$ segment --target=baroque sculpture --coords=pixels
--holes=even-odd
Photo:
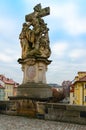
[[[24,74],[23,75],[23,83],[31,82],[40,83],[38,82],[45,83],[46,83],[46,74],[45,74],[47,70],[47,65],[51,63],[51,61],[47,59],[49,58],[51,53],[49,37],[48,33],[49,29],[47,26],[47,23],[44,22],[43,17],[49,15],[50,13],[50,9],[49,7],[43,8],[42,9],[41,4],[38,4],[33,8],[34,12],[25,16],[25,21],[22,26],[22,30],[19,36],[21,46],[22,50],[22,54],[20,59],[18,59],[18,61],[22,66],[22,70]]]
[[[49,15],[50,11],[49,7],[43,8],[42,8],[40,3],[33,8],[34,10],[34,12],[25,16],[25,21],[23,24],[22,30],[19,36],[21,48],[22,50],[21,58],[18,59],[19,64],[21,64],[23,73],[23,81],[16,89],[16,95],[14,96],[9,96],[10,100],[14,100],[13,103],[14,106],[15,104],[17,115],[30,115],[35,117],[36,115],[39,111],[37,103],[39,101],[49,101],[49,98],[50,100],[52,96],[52,92],[50,86],[49,87],[46,81],[46,75],[47,67],[51,62],[51,61],[47,59],[50,57],[51,52],[49,44],[50,44],[49,39],[48,33],[49,29],[48,29],[47,25],[42,18],[43,17]]]
[[[36,57],[40,57],[49,58],[51,53],[51,51],[49,45],[49,38],[48,34],[49,28],[47,28],[47,25],[42,18],[43,17],[49,14],[50,12],[49,7],[42,9],[41,4],[39,4],[34,7],[34,12],[28,15],[26,15],[26,22],[24,23],[23,24],[22,30],[19,36],[20,41],[22,49],[22,59],[25,59],[32,56]]]

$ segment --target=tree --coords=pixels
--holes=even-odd
[[[70,89],[71,81],[67,80],[68,81],[63,81],[62,84],[65,97],[69,97],[70,93]]]
[[[52,88],[53,100],[53,102],[58,102],[64,99],[65,98],[63,90],[59,90],[56,88]]]

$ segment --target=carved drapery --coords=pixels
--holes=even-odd
[[[49,7],[47,7],[43,9],[42,10],[41,4],[39,4],[34,7],[34,12],[30,14],[25,16],[26,21],[23,25],[22,30],[19,36],[21,46],[22,50],[22,59],[24,59],[30,57],[30,56],[39,57],[49,58],[51,53],[51,50],[49,44],[49,38],[48,34],[49,28],[48,30],[47,25],[42,18],[43,17],[49,14],[50,12],[50,11]]]

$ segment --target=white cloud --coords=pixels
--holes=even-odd
[[[12,50],[12,48],[8,48],[3,50],[2,52],[0,52],[0,60],[1,62],[7,62],[7,63],[11,63],[17,61],[18,58],[19,58],[20,52],[18,49],[17,50]],[[18,50],[18,51],[17,50]]]
[[[16,24],[15,20],[9,17],[1,15],[3,16],[1,17],[0,15],[0,33],[2,34],[9,35],[10,33],[10,35],[15,32],[16,28]],[[10,38],[11,38],[11,37],[10,36]]]
[[[82,71],[86,71],[86,61],[82,62],[84,63],[80,62],[78,63],[66,61],[58,60],[57,62],[55,61],[52,62],[50,66],[48,66],[47,77],[47,82],[50,83],[50,82],[53,83],[57,83],[61,84],[63,81],[64,80],[68,80],[72,81],[77,74],[77,72]]]
[[[10,54],[15,54],[15,50],[13,50],[10,48],[5,48],[4,51],[5,53]]]
[[[53,44],[52,44],[51,48],[52,50],[52,54],[58,56],[56,57],[60,57],[60,59],[63,55],[64,57],[65,52],[68,48],[68,43],[64,42],[57,42]]]
[[[76,49],[72,50],[69,54],[69,57],[73,59],[78,59],[84,57],[86,57],[86,50],[82,49]]]
[[[13,58],[12,57],[2,53],[0,53],[0,61],[7,62],[12,62],[13,60]]]
[[[71,34],[73,35],[77,35],[81,34],[86,33],[86,19],[82,18],[82,19],[77,17],[76,15],[76,17],[72,19],[68,19],[65,21],[65,25],[64,25],[66,30]]]
[[[84,33],[86,33],[86,18],[80,16],[79,13],[78,6],[73,2],[68,2],[64,4],[61,4],[63,3],[56,5],[53,4],[51,7],[51,10],[50,23],[52,26],[52,30],[53,28],[55,29],[59,28],[63,29],[67,32],[72,35],[78,35]]]
[[[65,2],[61,3],[63,2],[58,2],[58,4],[55,4],[54,0],[53,2],[51,2],[44,0],[45,1],[41,2],[41,5],[44,7],[42,8],[49,6],[50,8],[50,16],[47,16],[49,17],[45,19],[49,22],[46,22],[49,24],[49,28],[53,31],[59,29],[57,28],[63,29],[70,34],[75,36],[76,35],[83,34],[81,33],[86,33],[86,18],[80,16],[79,11],[80,11],[78,7],[77,2],[73,1],[67,1],[64,3]],[[33,11],[33,7],[37,4],[40,3],[40,1],[31,2],[27,0],[25,0],[24,3],[27,8],[28,4],[31,4],[32,6],[31,10],[32,9]]]

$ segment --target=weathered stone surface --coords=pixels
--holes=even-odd
[[[1,113],[12,115],[21,115],[26,116],[39,118],[40,115],[42,119],[56,121],[66,122],[73,123],[82,124],[86,125],[86,115],[84,118],[81,114],[81,111],[79,111],[78,106],[76,110],[68,110],[64,108],[63,110],[63,104],[62,106],[62,110],[61,108],[61,104],[57,104],[55,103],[53,107],[53,103],[49,103],[45,102],[46,103],[41,102],[28,99],[19,99],[17,100],[16,98],[16,100],[0,103],[0,108],[3,107],[3,103],[5,105],[5,109],[4,110],[0,110]],[[69,106],[73,107],[74,106],[64,104],[65,107]],[[12,105],[11,106],[11,107],[8,106]],[[15,108],[16,105],[16,110]],[[57,106],[59,107],[54,107]],[[51,104],[51,108],[50,106]],[[86,106],[85,107],[86,109]]]
[[[48,30],[47,25],[42,18],[42,17],[46,16],[50,14],[50,8],[48,7],[42,9],[41,4],[38,4],[33,8],[34,12],[25,16],[25,18],[26,22],[23,25],[22,31],[21,32],[19,36],[22,52],[21,58],[18,59],[19,64],[23,65],[22,66],[23,76],[23,80],[22,84],[18,86],[17,93],[16,97],[13,97],[19,99],[25,98],[29,99],[30,98],[38,98],[42,99],[52,97],[52,92],[50,88],[46,83],[46,75],[47,67],[51,62],[51,61],[47,59],[50,57],[51,51],[49,44],[50,43],[48,34],[49,28]],[[10,97],[11,101],[13,98]]]
[[[20,96],[25,96],[31,98],[47,98],[52,97],[52,93],[51,89],[47,84],[37,83],[24,83],[26,84],[22,84],[18,87],[18,91],[17,95]]]
[[[38,82],[45,83],[46,83],[46,78],[47,64],[48,66],[51,62],[51,61],[44,58],[38,58],[30,57],[24,60],[21,60],[20,58],[19,63],[22,64],[22,70],[24,73],[23,79],[23,83],[31,82],[40,83]]]
[[[42,18],[43,17],[50,14],[50,9],[51,8],[47,7],[43,9],[42,8],[40,3],[33,8],[34,10],[34,12],[30,14],[25,16],[26,21],[23,24],[22,30],[19,36],[22,52],[21,58],[18,59],[19,64],[21,64],[23,73],[23,80],[22,84],[18,86],[17,91],[17,95],[12,97],[9,97],[12,102],[12,100],[14,101],[15,99],[17,115],[32,115],[32,117],[35,116],[36,112],[36,110],[34,104],[36,104],[36,101],[48,101],[52,96],[52,92],[50,86],[47,85],[46,79],[46,75],[47,67],[51,62],[51,61],[47,59],[49,58],[51,54],[51,50],[49,44],[50,44],[49,37],[48,33],[49,29],[47,26],[47,25]],[[30,102],[29,102],[31,99],[32,105],[31,103],[31,108],[29,108]]]
[[[72,105],[68,105],[64,104],[65,105],[60,104],[57,104],[47,103],[45,104],[44,104],[47,109],[47,113],[45,113],[45,119],[52,120],[61,121],[75,123],[82,124],[86,125],[86,117],[82,117],[80,116],[81,110],[85,111],[83,110],[83,106],[78,106],[76,107]],[[86,109],[86,106],[84,106],[84,109]],[[66,108],[72,108],[70,110]],[[65,106],[64,108],[63,110],[63,106]],[[60,105],[60,107],[58,106]],[[62,105],[62,109],[61,107]]]
[[[76,118],[74,117],[80,117],[80,112],[76,110],[75,112],[74,110],[70,111],[72,110],[68,111],[70,110],[66,111],[65,110],[64,115],[68,117],[68,118],[72,117]]]
[[[18,59],[19,64],[23,65],[22,66],[23,76],[23,83],[21,85],[22,87],[19,86],[18,90],[18,94],[20,95],[21,91],[23,95],[31,95],[31,97],[35,96],[40,97],[48,97],[52,96],[50,91],[48,92],[49,89],[47,85],[45,85],[46,83],[46,75],[47,67],[51,62],[51,61],[47,59],[50,57],[51,51],[49,43],[50,44],[48,33],[49,29],[48,27],[47,29],[47,25],[42,18],[42,17],[46,16],[50,14],[50,8],[48,7],[42,9],[41,4],[38,4],[33,8],[34,12],[25,16],[25,20],[26,20],[24,24],[23,25],[22,30],[19,36],[22,52],[21,58]],[[26,86],[25,90],[23,87],[26,85],[27,87],[27,82],[28,84],[28,89]],[[38,83],[38,88],[37,88],[37,84],[35,84],[36,87],[34,87],[34,84],[35,83]],[[31,82],[35,82],[32,84],[31,85],[28,83],[33,83]],[[43,83],[42,85],[40,86],[39,83]],[[29,94],[28,93],[29,90]],[[31,87],[33,88],[30,88]],[[30,94],[31,93],[33,94]],[[49,93],[49,96],[48,95]]]
[[[67,110],[76,111],[76,110],[79,111],[86,111],[86,106],[74,105],[67,105],[66,108]]]
[[[49,58],[51,53],[51,50],[49,46],[49,38],[48,34],[49,28],[48,30],[47,25],[42,18],[43,17],[50,14],[50,9],[51,8],[47,7],[43,9],[42,10],[41,4],[36,5],[33,9],[34,9],[34,12],[25,16],[26,21],[23,25],[22,31],[21,32],[19,36],[21,46],[22,50],[22,59],[25,59],[29,57],[30,56],[38,57],[42,57]]]

